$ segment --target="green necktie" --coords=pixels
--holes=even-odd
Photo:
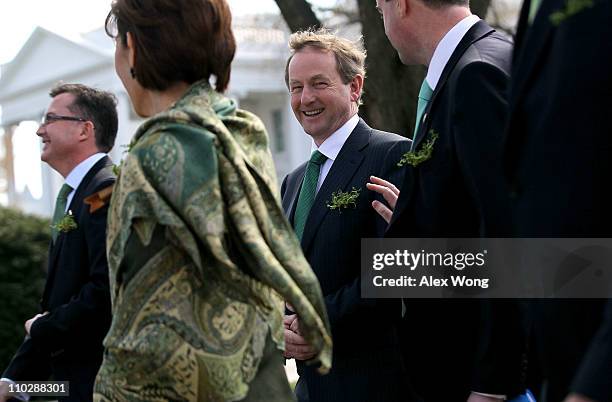
[[[321,165],[328,158],[317,150],[315,150],[312,154],[309,162],[307,166],[299,196],[294,217],[294,228],[298,238],[301,240],[304,230],[305,224],[316,195],[316,189]]]
[[[530,25],[532,23],[536,15],[542,0],[531,0],[528,19]]]
[[[433,91],[425,79],[424,79],[419,92],[418,99],[417,112],[415,126],[414,130],[413,139],[414,140],[418,131],[422,117],[426,109],[428,102],[430,101],[433,94]]]
[[[67,184],[63,184],[57,196],[52,222],[52,238],[54,243],[58,235],[58,231],[56,226],[62,219],[65,215],[65,212],[67,201],[68,196],[73,189]]]

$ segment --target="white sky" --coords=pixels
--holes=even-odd
[[[0,0],[0,64],[8,63],[14,57],[36,26],[41,26],[49,30],[69,37],[101,27],[110,8],[111,0]],[[229,0],[230,6],[235,15],[272,12],[278,13],[278,8],[273,0]],[[319,0],[314,3],[325,4],[331,4],[333,0]]]

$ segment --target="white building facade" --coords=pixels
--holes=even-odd
[[[113,92],[118,97],[119,130],[111,158],[118,163],[135,130],[142,121],[133,111],[126,92],[114,71],[114,43],[99,29],[76,39],[69,39],[38,27],[26,42],[13,61],[1,67],[0,86],[0,203],[42,216],[51,216],[56,194],[64,179],[39,159],[41,142],[35,133],[39,121],[50,101],[49,90],[59,81],[81,83]],[[236,26],[234,30],[238,44],[228,95],[237,100],[241,108],[249,110],[260,117],[268,130],[271,148],[280,181],[290,171],[309,157],[310,141],[297,122],[290,108],[289,95],[284,82],[284,70],[287,57],[287,33],[282,29]]]

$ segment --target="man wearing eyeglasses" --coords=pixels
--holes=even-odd
[[[52,238],[49,250],[47,277],[39,313],[25,322],[25,339],[0,379],[0,402],[12,397],[8,393],[10,382],[35,381],[69,381],[69,396],[60,401],[91,401],[94,380],[102,360],[102,342],[111,322],[109,284],[105,245],[106,218],[108,203],[99,197],[114,183],[111,159],[106,155],[114,145],[118,124],[115,95],[78,84],[62,84],[50,90],[52,101],[36,133],[42,140],[41,159],[64,177],[65,181],[57,197],[51,230]],[[16,398],[28,400],[28,395],[22,394]]]

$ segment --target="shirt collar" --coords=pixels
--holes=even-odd
[[[330,160],[334,161],[339,153],[344,144],[359,122],[359,118],[358,114],[356,114],[330,136],[318,147],[316,145],[313,140],[311,148],[311,153],[317,150],[327,157]]]
[[[78,164],[68,175],[65,180],[65,183],[69,185],[73,190],[76,190],[85,176],[94,165],[101,159],[107,155],[103,153],[97,153],[92,155]]]
[[[475,15],[470,15],[459,22],[450,30],[446,34],[438,44],[435,50],[429,65],[426,78],[427,82],[433,91],[435,90],[442,73],[451,56],[465,35],[470,29],[474,25],[481,19]]]

